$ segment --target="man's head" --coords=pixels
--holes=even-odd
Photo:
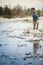
[[[32,13],[35,13],[35,8],[31,8]]]

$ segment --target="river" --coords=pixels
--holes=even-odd
[[[40,41],[36,43],[27,41],[28,40],[26,40],[28,36],[29,38],[29,34],[25,33],[22,33],[25,31],[23,30],[29,27],[31,28],[32,23],[24,22],[20,20],[18,20],[10,19],[12,20],[8,19],[1,19],[0,17],[0,65],[43,65],[43,42],[41,39]],[[42,23],[41,25],[43,25]],[[41,22],[42,22],[42,21],[41,20]]]

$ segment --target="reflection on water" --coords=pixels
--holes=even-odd
[[[24,37],[23,39],[19,37],[19,39],[16,35],[16,37],[13,37],[14,34],[18,35],[17,34],[17,33],[20,34],[22,29],[23,29],[24,26],[24,28],[29,24],[24,23],[17,23],[19,22],[15,23],[13,22],[11,23],[4,23],[0,24],[1,28],[0,33],[0,65],[31,65],[29,64],[34,65],[43,65],[43,41],[39,43],[28,42],[24,40]],[[8,37],[8,34],[11,34],[12,36],[12,37]],[[7,29],[11,28],[10,31]],[[10,33],[15,32],[12,34]],[[25,26],[23,25],[25,24]],[[17,27],[17,25],[18,25],[18,26]],[[18,28],[19,28],[19,29],[18,30]],[[13,30],[13,31],[12,32],[12,30]]]
[[[33,43],[33,46],[34,54],[36,54],[39,46],[39,43]]]

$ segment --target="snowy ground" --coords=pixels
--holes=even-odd
[[[28,18],[24,18],[10,19],[6,19],[2,18],[4,19],[0,18],[0,65],[43,65],[43,17],[40,17],[39,24],[39,31],[35,30],[34,32],[32,29],[32,22],[30,22],[31,20],[31,18],[30,18],[26,17]],[[24,20],[27,19],[30,21],[28,22],[22,20]]]

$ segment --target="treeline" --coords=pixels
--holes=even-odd
[[[25,9],[27,8],[23,8],[19,5],[15,6],[13,9],[9,9],[11,8],[6,5],[5,7],[0,7],[0,16],[3,17],[9,18],[16,17],[20,17],[31,16],[31,9],[29,8]],[[41,12],[40,10],[36,10],[36,11],[38,14],[39,16]]]
[[[5,17],[10,18],[11,16],[11,9],[6,6],[3,8],[4,7],[0,7],[0,15],[1,17]]]

